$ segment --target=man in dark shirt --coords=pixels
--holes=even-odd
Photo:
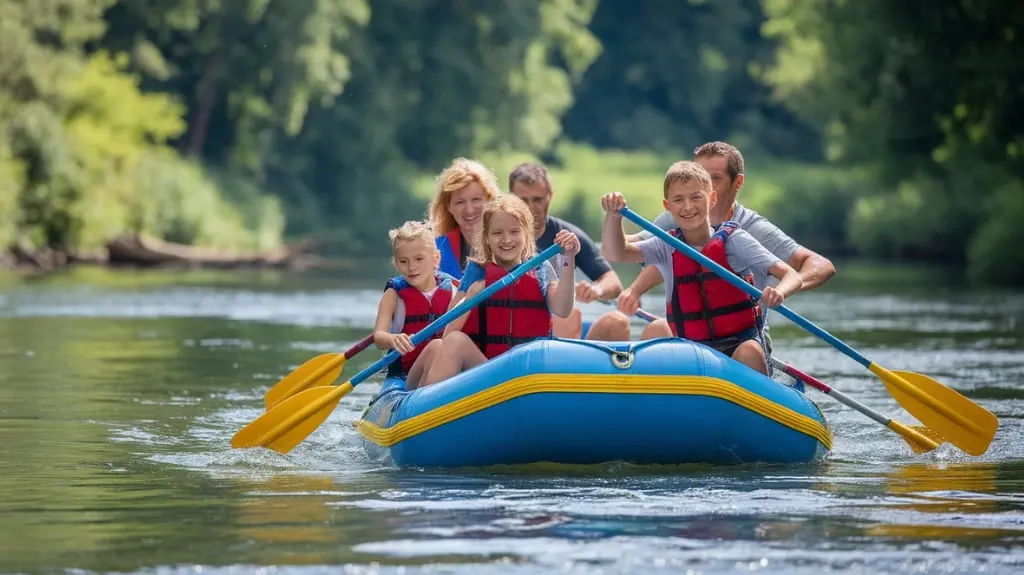
[[[564,228],[576,234],[580,241],[581,250],[575,259],[576,265],[591,281],[577,281],[574,294],[577,300],[586,303],[601,299],[614,301],[622,290],[621,280],[591,238],[577,226],[566,221],[548,214],[553,191],[547,169],[540,164],[524,163],[516,167],[509,176],[509,191],[524,201],[533,213],[537,249],[542,250],[550,247],[556,234]],[[594,322],[587,334],[587,339],[610,341],[626,341],[630,339],[629,320],[624,315],[608,312]],[[579,337],[582,330],[581,314],[577,307],[569,318],[554,318],[554,334],[559,337]]]

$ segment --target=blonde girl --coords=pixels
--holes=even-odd
[[[455,287],[452,277],[438,270],[440,254],[436,247],[431,227],[423,222],[411,221],[389,231],[393,254],[393,264],[400,275],[389,279],[379,303],[374,332],[374,342],[379,349],[394,349],[402,357],[388,366],[388,376],[406,376],[407,389],[415,388],[424,373],[423,367],[430,358],[424,352],[427,342],[414,347],[411,337],[446,312],[453,296]],[[439,332],[433,339],[441,337]]]
[[[553,241],[564,249],[557,277],[553,267],[547,262],[539,268],[524,275],[511,286],[500,290],[473,310],[448,325],[443,340],[433,342],[428,346],[437,348],[420,386],[437,383],[482,363],[521,343],[551,335],[551,315],[565,318],[572,312],[574,295],[575,255],[579,252],[580,244],[575,234],[563,229]],[[458,305],[464,298],[473,296],[511,272],[536,253],[532,215],[524,202],[513,195],[503,195],[488,203],[481,213],[481,227],[474,244],[476,257],[467,266],[459,288],[452,300],[451,307]]]

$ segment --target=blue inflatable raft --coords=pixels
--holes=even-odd
[[[821,459],[831,447],[832,434],[819,408],[800,391],[779,383],[707,347],[675,338],[618,343],[547,339],[519,346],[492,360],[438,384],[408,392],[401,379],[389,379],[356,425],[372,458],[390,458],[397,466],[452,467],[538,463],[590,464],[617,461],[650,464],[808,463]]]

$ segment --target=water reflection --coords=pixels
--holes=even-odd
[[[317,353],[343,350],[370,329],[380,278],[308,277],[285,274],[122,276],[91,272],[85,276],[0,286],[0,517],[0,572],[50,572],[76,568],[95,571],[222,572],[269,565],[282,572],[398,572],[397,568],[486,575],[551,571],[594,573],[704,572],[819,573],[835,570],[887,571],[1020,572],[1024,529],[1024,395],[1024,297],[940,295],[909,280],[905,288],[862,283],[795,297],[793,308],[832,332],[843,334],[880,364],[936,375],[1000,415],[1002,425],[988,454],[973,460],[948,447],[916,457],[890,432],[819,394],[815,395],[835,432],[836,451],[816,466],[527,466],[444,472],[382,468],[367,458],[352,425],[374,391],[377,380],[359,386],[316,433],[287,456],[265,451],[234,451],[227,445],[233,432],[262,412],[262,394],[280,377]],[[784,358],[889,416],[907,419],[880,383],[857,365],[773,315],[773,333]],[[371,349],[351,361],[345,372],[351,375],[380,356]],[[607,308],[587,305],[583,311],[590,320]]]
[[[998,464],[992,463],[952,463],[948,464],[912,464],[900,466],[886,474],[886,488],[890,496],[882,505],[891,521],[870,526],[866,530],[867,536],[878,537],[929,540],[934,539],[953,541],[977,539],[1005,542],[1024,541],[1024,523],[1019,519],[1024,507],[1024,498],[1020,494],[1024,487],[1024,465],[1017,463]]]

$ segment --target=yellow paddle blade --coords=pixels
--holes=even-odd
[[[882,379],[890,393],[903,408],[939,436],[971,455],[979,456],[986,452],[999,425],[998,420],[994,414],[952,389],[925,375],[912,372],[895,370],[890,371],[873,364],[870,369]]]
[[[907,426],[898,422],[891,420],[888,427],[900,434],[915,453],[920,454],[930,452],[938,448],[943,441],[943,439],[928,428],[923,426]]]
[[[288,398],[311,387],[326,386],[333,384],[341,374],[346,361],[345,354],[329,353],[321,355],[309,360],[300,366],[268,390],[265,395],[265,408],[269,409]]]
[[[232,437],[232,448],[244,448],[262,446],[268,447],[280,453],[287,453],[316,429],[330,414],[343,396],[354,388],[349,381],[338,387],[317,387],[306,390],[283,401],[240,430]]]

